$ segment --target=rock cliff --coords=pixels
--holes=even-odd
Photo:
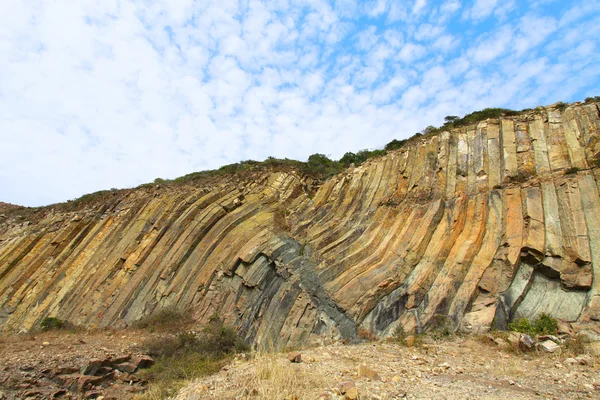
[[[124,326],[164,309],[188,310],[201,324],[215,315],[236,326],[248,342],[281,346],[324,338],[354,338],[362,329],[381,336],[390,335],[401,325],[405,331],[430,329],[443,324],[453,329],[475,331],[504,326],[512,318],[545,312],[571,323],[576,330],[599,331],[600,307],[600,111],[596,103],[542,108],[518,116],[493,119],[427,137],[341,173],[315,187],[296,170],[257,170],[241,176],[230,176],[202,185],[158,185],[110,193],[100,200],[71,209],[51,206],[19,217],[15,211],[0,216],[0,327],[5,330],[29,330],[49,315],[90,327]]]

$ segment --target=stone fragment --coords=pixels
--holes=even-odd
[[[553,335],[542,335],[538,337],[538,341],[545,341],[550,340],[558,344],[562,343],[562,341],[557,337]]]
[[[287,355],[288,360],[293,363],[298,363],[302,362],[302,358],[301,353],[297,352],[289,352]]]
[[[565,364],[570,365],[575,365],[579,363],[575,358],[566,358],[564,361]]]
[[[438,365],[438,367],[442,368],[444,370],[446,370],[450,368],[451,367],[449,363],[445,362]]]
[[[77,381],[77,391],[80,393],[84,392],[87,390],[91,389],[102,382],[103,378],[101,377],[91,376],[87,376],[83,375],[85,376],[80,376]]]
[[[338,388],[339,394],[346,394],[347,391],[355,387],[355,385],[354,381],[347,381],[339,384]]]
[[[358,392],[356,388],[354,387],[350,388],[344,395],[344,399],[350,400],[354,400],[358,399]]]
[[[95,375],[98,370],[102,365],[103,367],[103,360],[97,359],[90,359],[82,368],[80,372],[82,376],[83,375]]]
[[[135,365],[137,369],[143,369],[148,368],[154,365],[154,360],[150,357],[146,355],[140,355],[142,356],[137,356],[131,357],[131,362]]]
[[[115,369],[116,369],[121,372],[129,373],[133,373],[137,370],[137,366],[134,364],[130,362],[124,362],[115,365]]]
[[[413,347],[415,344],[415,337],[414,335],[410,335],[405,338],[404,337],[404,341],[407,347]]]
[[[521,334],[519,340],[519,348],[523,351],[529,351],[533,349],[536,343],[534,339],[530,336],[526,334]]]
[[[507,340],[513,347],[517,348],[519,347],[520,335],[519,333],[515,332],[509,332]]]
[[[593,365],[593,360],[591,356],[587,354],[583,354],[576,357],[575,358],[580,365],[586,365],[588,366]]]
[[[363,364],[358,367],[358,376],[361,377],[368,378],[372,380],[380,380],[380,378],[377,372],[373,369]]]
[[[537,344],[538,349],[547,353],[553,353],[560,349],[560,346],[553,341],[551,340],[547,340],[545,341]]]

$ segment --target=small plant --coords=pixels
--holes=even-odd
[[[528,172],[524,171],[518,171],[518,173],[514,176],[510,177],[510,180],[515,183],[522,183],[526,182],[530,179],[531,175]]]
[[[273,222],[276,232],[291,232],[291,226],[289,220],[290,215],[291,215],[290,211],[285,208],[281,204],[273,211]]]
[[[433,317],[430,323],[430,327],[428,331],[432,337],[437,340],[450,336],[452,333],[451,325],[451,321],[449,317],[445,315],[441,314],[437,314],[433,316]]]
[[[556,319],[545,313],[542,313],[535,322],[535,326],[537,331],[542,335],[556,335],[558,330],[558,322]]]
[[[541,335],[557,335],[558,324],[557,320],[552,317],[549,314],[543,313],[532,323],[528,318],[523,317],[509,323],[508,326],[509,330],[527,334],[532,336]]]
[[[67,328],[67,324],[65,321],[55,317],[46,317],[41,321],[40,325],[41,331],[59,330]]]
[[[534,326],[528,318],[523,317],[509,323],[508,326],[509,330],[527,334],[531,335],[535,335],[536,331]]]
[[[564,344],[565,351],[575,356],[581,355],[586,353],[586,343],[589,342],[585,336],[579,334],[575,336],[567,338]]]
[[[562,112],[563,111],[568,107],[568,104],[563,102],[560,102],[556,103],[556,108]]]
[[[379,340],[378,339],[378,338],[375,334],[368,330],[361,328],[359,328],[357,334],[358,338],[362,340],[370,342]]]
[[[401,344],[405,344],[404,340],[407,336],[407,335],[402,325],[398,325],[398,326],[394,331],[391,338],[392,340]]]
[[[564,172],[565,175],[576,174],[580,171],[581,171],[581,169],[577,167],[573,167],[566,169]]]

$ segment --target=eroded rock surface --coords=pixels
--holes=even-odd
[[[248,342],[276,346],[327,339],[354,338],[361,329],[381,336],[390,335],[400,326],[408,331],[428,329],[443,322],[453,329],[476,331],[505,325],[511,318],[549,313],[570,323],[572,328],[597,335],[600,310],[600,201],[598,184],[600,160],[600,121],[598,104],[576,104],[562,110],[550,107],[516,117],[489,120],[430,137],[341,173],[316,187],[295,171],[261,171],[242,178],[225,178],[212,185],[147,187],[118,193],[108,200],[69,212],[47,207],[40,218],[0,218],[0,328],[12,331],[29,330],[49,316],[86,326],[125,326],[164,308],[190,310],[201,324],[215,314],[236,327]]]

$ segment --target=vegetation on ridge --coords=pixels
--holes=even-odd
[[[347,152],[338,160],[333,160],[323,154],[317,153],[310,156],[306,162],[285,158],[281,159],[273,157],[269,157],[263,161],[247,160],[223,166],[217,169],[195,172],[173,179],[156,178],[152,183],[141,184],[138,188],[147,187],[164,184],[173,185],[194,184],[225,176],[230,176],[241,173],[255,171],[267,168],[276,169],[293,169],[298,171],[303,175],[318,180],[325,180],[336,175],[352,165],[357,166],[372,158],[382,156],[391,151],[400,149],[408,146],[423,138],[433,136],[442,132],[474,124],[490,118],[513,117],[527,112],[542,111],[544,107],[539,107],[534,110],[530,109],[525,109],[518,111],[502,108],[487,108],[467,114],[461,118],[453,115],[446,116],[444,124],[438,127],[430,125],[407,139],[394,139],[388,143],[381,149],[364,149],[357,152]],[[67,211],[77,209],[81,206],[105,200],[128,189],[111,189],[94,192],[66,202],[52,205],[53,207],[59,206]],[[10,205],[14,208],[8,210],[5,214],[19,215],[30,214],[44,207],[38,207],[34,208]],[[585,104],[600,102],[600,96],[585,98]],[[558,102],[553,106],[562,111],[568,107],[568,103]]]

